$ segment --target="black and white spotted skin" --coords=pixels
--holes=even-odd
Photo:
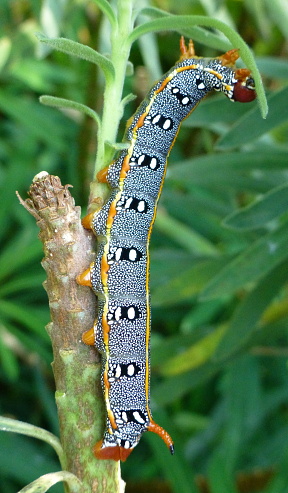
[[[232,68],[224,64],[225,60],[188,57],[176,64],[151,90],[135,114],[124,138],[130,144],[108,168],[106,179],[111,188],[110,196],[102,208],[92,215],[91,226],[98,239],[98,247],[96,259],[90,270],[91,285],[98,298],[98,318],[95,323],[95,345],[102,355],[102,382],[107,411],[106,429],[103,440],[97,443],[94,450],[97,458],[104,459],[125,460],[144,432],[150,430],[160,435],[173,453],[173,443],[168,433],[153,421],[149,405],[149,377],[150,302],[149,287],[149,240],[165,175],[167,159],[182,121],[211,90],[221,91],[233,101],[234,86],[239,83]]]

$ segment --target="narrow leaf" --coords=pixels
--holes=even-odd
[[[288,107],[287,103],[288,93],[288,87],[285,87],[269,96],[268,96],[267,101],[270,109],[268,118],[265,120],[261,120],[258,108],[254,107],[235,123],[229,132],[224,135],[217,143],[217,148],[222,150],[238,146],[252,141],[260,137],[288,120]]]
[[[94,0],[94,1],[99,8],[104,14],[108,19],[111,25],[111,27],[115,29],[117,24],[117,19],[113,10],[111,6],[108,2],[107,0]]]
[[[58,471],[60,472],[50,473],[46,474],[40,477],[19,491],[18,493],[44,493],[50,489],[54,485],[60,482],[66,482],[69,486],[69,492],[74,493],[81,493],[83,490],[83,486],[77,477],[73,474],[67,471]]]
[[[36,35],[40,42],[44,43],[56,50],[63,52],[69,55],[75,56],[88,61],[97,65],[101,68],[105,76],[106,80],[112,82],[114,79],[115,74],[113,64],[108,58],[101,54],[96,51],[90,47],[68,39],[64,38],[48,38],[41,34],[42,33],[37,33]]]
[[[63,465],[64,461],[63,452],[59,439],[51,433],[43,429],[24,422],[12,419],[0,415],[0,429],[3,431],[7,431],[17,433],[24,435],[33,437],[44,441],[54,448],[55,451],[59,458],[61,464]]]
[[[157,216],[155,224],[155,228],[168,236],[187,250],[199,255],[216,256],[218,255],[218,251],[211,242],[209,242],[206,238],[179,221],[169,215],[163,211],[159,210]]]
[[[201,299],[205,299],[222,296],[226,294],[231,294],[240,288],[262,277],[270,271],[288,256],[287,243],[288,245],[288,228],[286,222],[281,227],[263,236],[228,264],[208,285],[201,295]]]
[[[284,184],[270,191],[248,206],[230,215],[224,220],[224,224],[229,227],[242,230],[249,230],[262,227],[270,221],[278,217],[282,214],[288,211],[288,184]]]
[[[85,105],[77,102],[61,98],[46,95],[40,96],[40,102],[45,105],[55,107],[61,108],[65,108],[75,110],[87,115],[95,120],[98,126],[102,125],[101,124],[100,118],[98,114],[93,110]]]
[[[219,326],[216,330],[201,339],[198,343],[194,344],[189,348],[180,354],[178,354],[169,360],[161,366],[161,375],[168,376],[177,375],[188,371],[200,366],[208,360],[214,352],[226,329],[224,326]]]
[[[247,294],[243,301],[239,304],[231,323],[222,340],[216,350],[214,357],[216,361],[225,359],[229,357],[245,345],[255,330],[259,330],[259,325],[257,325],[265,309],[277,294],[283,285],[287,280],[287,276],[288,262],[286,261],[279,265],[271,272],[266,276],[261,281],[251,292]]]

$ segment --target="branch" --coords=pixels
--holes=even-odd
[[[77,476],[83,485],[82,492],[115,493],[123,487],[120,476],[119,464],[109,461],[101,461],[97,462],[92,452],[92,446],[100,439],[103,432],[105,411],[100,383],[100,359],[97,351],[87,347],[81,342],[81,334],[93,325],[95,314],[95,297],[90,289],[78,286],[75,280],[76,276],[87,268],[93,259],[92,249],[93,237],[91,233],[84,230],[81,224],[80,207],[75,207],[74,200],[68,189],[69,185],[63,186],[59,178],[43,172],[35,177],[28,193],[31,198],[24,201],[18,196],[21,203],[36,219],[40,230],[39,238],[42,242],[45,255],[42,264],[47,276],[44,286],[48,296],[51,314],[51,323],[46,326],[52,342],[54,359],[53,365],[56,387],[56,397],[60,426],[60,437],[66,460],[65,469]]]

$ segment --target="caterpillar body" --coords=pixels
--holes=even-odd
[[[181,123],[211,90],[222,91],[229,99],[244,102],[252,101],[255,97],[254,84],[248,69],[232,69],[238,55],[235,49],[215,59],[207,59],[195,56],[192,42],[186,47],[182,37],[180,42],[181,56],[180,61],[156,83],[133,117],[126,132],[125,139],[130,145],[103,173],[98,174],[98,179],[109,184],[111,191],[110,197],[99,211],[89,214],[83,221],[84,226],[93,230],[98,240],[96,259],[86,271],[77,278],[78,284],[91,286],[98,298],[98,316],[93,328],[83,334],[83,340],[86,344],[95,345],[102,355],[102,383],[107,413],[106,430],[103,438],[94,446],[94,453],[98,459],[109,459],[125,461],[145,431],[155,432],[162,438],[173,455],[174,449],[173,441],[167,432],[153,421],[149,405],[149,385],[150,373],[149,354],[150,326],[149,263],[149,242],[157,205],[163,184],[168,156],[178,132]]]

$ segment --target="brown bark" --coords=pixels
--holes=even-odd
[[[77,285],[76,276],[86,269],[93,260],[94,236],[82,228],[80,216],[80,208],[75,206],[74,200],[68,189],[69,185],[63,186],[59,178],[43,172],[35,177],[28,193],[31,198],[24,201],[19,197],[20,203],[36,218],[40,231],[39,236],[43,246],[45,256],[42,263],[47,275],[44,287],[47,292],[51,314],[51,323],[46,326],[52,342],[54,360],[53,365],[56,389],[56,397],[60,426],[60,438],[66,459],[65,469],[75,474],[83,483],[83,493],[123,491],[120,476],[119,464],[109,461],[97,461],[92,453],[92,445],[100,439],[103,432],[105,411],[100,381],[100,357],[96,350],[83,344],[81,340],[82,333],[93,325],[96,311],[96,299],[91,290]]]

